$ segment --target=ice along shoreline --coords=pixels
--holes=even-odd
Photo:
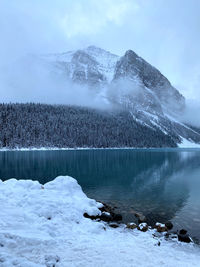
[[[188,146],[168,147],[107,147],[103,148],[93,147],[76,147],[72,148],[68,147],[64,148],[54,147],[43,147],[39,148],[35,147],[27,148],[0,148],[0,152],[15,151],[56,151],[67,151],[86,150],[172,150],[170,151],[177,150],[182,150],[186,149],[195,150],[200,150],[200,145],[196,144],[198,145],[193,147]]]

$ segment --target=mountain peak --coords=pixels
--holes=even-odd
[[[90,46],[89,46],[85,49],[83,50],[85,51],[89,54],[95,57],[96,56],[100,56],[107,57],[109,56],[114,58],[118,58],[120,57],[116,55],[111,53],[111,52],[108,51],[99,47],[92,45]]]
[[[154,103],[159,101],[164,109],[168,111],[172,109],[178,112],[184,108],[185,102],[184,97],[173,87],[165,76],[157,69],[144,60],[143,58],[139,56],[131,49],[126,51],[124,55],[120,57],[94,45],[91,45],[83,49],[52,56],[52,60],[56,61],[56,66],[62,70],[65,77],[70,78],[75,82],[81,82],[87,85],[94,86],[105,87],[105,85],[108,87],[112,86],[112,81],[116,82],[122,80],[129,82],[131,81],[130,87],[135,88],[139,84],[146,90],[143,95],[141,91],[141,102],[147,102],[144,96],[147,95],[148,100],[155,98],[155,101],[150,101]],[[119,86],[121,92],[124,90],[125,82]],[[134,93],[132,97],[135,97]]]
[[[86,50],[91,51],[97,51],[97,52],[101,51],[105,51],[105,50],[101,48],[94,45],[91,45],[87,47]]]
[[[126,51],[124,56],[127,57],[134,58],[138,58],[139,56],[132,50],[128,50]]]
[[[176,143],[180,142],[180,136],[188,140],[196,142],[200,142],[200,131],[178,122],[178,118],[185,108],[185,99],[171,84],[167,78],[157,69],[143,59],[132,50],[128,50],[120,57],[101,48],[92,45],[81,49],[58,54],[42,55],[39,59],[39,64],[44,63],[45,66],[56,79],[56,89],[58,80],[61,76],[61,82],[64,81],[63,87],[66,85],[65,81],[70,81],[70,86],[65,90],[73,90],[73,85],[71,89],[71,82],[79,85],[77,88],[88,87],[87,94],[90,95],[89,99],[94,99],[94,103],[105,103],[107,107],[119,108],[120,111],[129,112],[134,123],[139,124],[158,133],[163,132],[163,138],[169,137]],[[27,66],[31,65],[29,61]]]

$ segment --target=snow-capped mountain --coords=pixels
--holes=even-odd
[[[100,48],[94,46],[90,46],[85,49],[74,51],[70,51],[65,53],[57,54],[51,54],[41,56],[49,63],[53,63],[57,70],[62,70],[64,75],[68,78],[72,79],[74,82],[87,84],[89,86],[95,86],[104,85],[112,81],[115,73],[116,64],[120,57],[104,50]]]
[[[103,98],[113,106],[122,109],[128,110],[135,121],[152,129],[162,131],[164,135],[168,135],[178,144],[185,140],[196,143],[200,143],[200,130],[185,124],[179,121],[179,117],[185,108],[185,98],[181,95],[177,89],[173,87],[167,78],[158,70],[136,54],[131,50],[126,51],[124,55],[120,57],[102,49],[94,46],[90,46],[85,49],[74,51],[70,51],[65,53],[45,55],[39,57],[52,67],[55,73],[61,73],[65,78],[78,84],[86,86],[92,90],[96,91],[96,95]]]

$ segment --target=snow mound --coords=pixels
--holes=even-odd
[[[109,228],[106,223],[93,221],[86,219],[82,214],[86,212],[91,215],[96,215],[100,212],[98,208],[103,205],[94,200],[90,199],[85,195],[75,179],[67,176],[61,176],[43,186],[36,181],[11,179],[4,182],[0,181],[0,200],[2,204],[0,211],[0,267],[18,266],[22,267],[43,266],[51,267],[86,266],[193,266],[199,266],[200,258],[199,248],[194,245],[162,240],[161,246],[158,246],[158,240],[152,238],[152,230],[145,233],[135,230],[126,229],[123,225],[117,229]]]

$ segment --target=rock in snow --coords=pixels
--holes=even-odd
[[[123,225],[114,229],[104,222],[96,222],[84,217],[84,213],[95,216],[102,212],[98,209],[103,205],[94,200],[90,199],[85,195],[75,179],[68,177],[61,176],[43,186],[36,181],[11,179],[4,182],[0,181],[0,200],[1,204],[0,215],[0,267],[7,267],[16,266],[25,267],[46,266],[50,267],[87,266],[174,266],[199,266],[200,258],[200,248],[192,244],[187,244],[176,241],[171,241],[159,240],[161,246],[158,246],[158,240],[152,237],[153,230],[149,230],[145,233],[137,230],[126,229]]]

